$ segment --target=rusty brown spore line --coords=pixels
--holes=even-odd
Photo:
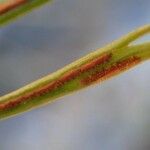
[[[17,7],[22,5],[26,3],[28,0],[8,0],[5,2],[0,2],[0,15],[1,15],[13,9],[17,8]]]
[[[58,88],[62,87],[64,84],[68,82],[73,80],[78,77],[83,73],[90,71],[98,66],[107,63],[105,62],[109,62],[112,56],[111,52],[110,54],[106,53],[108,54],[103,54],[103,55],[95,59],[90,62],[83,65],[79,68],[78,69],[74,69],[69,72],[65,73],[60,79],[52,82],[45,86],[38,89],[30,93],[26,94],[25,95],[12,100],[12,101],[7,102],[2,104],[1,102],[0,107],[0,111],[5,110],[7,110],[17,106],[23,103],[33,99],[41,96],[50,92],[52,92]],[[131,56],[133,57],[129,57],[129,58],[117,63],[109,68],[103,70],[97,71],[89,76],[86,77],[80,81],[81,85],[86,86],[87,86],[99,80],[104,80],[104,78],[106,78],[120,71],[130,67],[140,62],[140,58],[135,56]]]
[[[89,85],[93,83],[93,82],[106,80],[109,77],[129,68],[130,68],[135,65],[139,63],[140,63],[141,59],[140,61],[140,57],[134,56],[132,56],[128,58],[118,62],[110,67],[102,70],[97,71],[90,76],[86,78],[81,81],[84,84]]]
[[[51,92],[58,88],[62,86],[67,82],[69,82],[69,81],[74,79],[80,75],[81,74],[92,69],[94,67],[101,64],[106,62],[111,58],[111,54],[105,54],[93,60],[89,63],[85,64],[81,67],[79,68],[81,69],[75,69],[70,71],[65,74],[58,80],[52,82],[47,85],[46,85],[43,87],[36,90],[31,93],[25,94],[25,95],[12,100],[12,101],[4,103],[1,103],[0,106],[0,110],[5,110],[15,107],[20,104],[27,101],[32,99],[43,95],[49,92]]]

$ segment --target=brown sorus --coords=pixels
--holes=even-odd
[[[92,84],[92,83],[97,81],[102,80],[102,81],[111,76],[118,73],[131,67],[135,65],[140,62],[140,58],[136,56],[131,56],[133,57],[130,57],[121,61],[118,62],[110,67],[109,68],[100,70],[101,71],[96,71],[95,73],[88,77],[82,80],[81,83],[84,85],[88,85]]]

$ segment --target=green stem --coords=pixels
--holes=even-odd
[[[2,26],[10,22],[14,19],[24,14],[25,14],[33,9],[42,5],[43,4],[48,3],[46,2],[50,2],[53,0],[25,0],[25,2],[20,5],[15,6],[17,7],[12,7],[12,9],[10,9],[2,14],[0,14],[0,26]],[[10,1],[12,0],[8,0],[6,1]]]
[[[0,97],[0,119],[4,119],[21,113],[46,104],[55,100],[60,97],[79,90],[89,86],[107,79],[124,71],[150,58],[150,42],[134,45],[131,43],[138,38],[150,32],[150,25],[147,25],[134,31],[114,42],[110,44],[103,48],[97,50],[61,69],[49,75],[11,93],[4,96]]]

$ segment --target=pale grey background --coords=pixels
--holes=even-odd
[[[94,87],[84,90],[73,95],[67,96],[52,104],[47,106],[8,120],[0,122],[0,150],[150,150],[150,84],[150,63],[146,62],[132,70]],[[47,5],[20,19],[14,23],[5,27],[0,29],[0,95],[7,93],[60,68],[78,58],[86,54],[92,50],[105,45],[115,39],[137,27],[150,22],[150,0],[56,0],[52,5]]]

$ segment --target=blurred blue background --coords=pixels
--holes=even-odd
[[[150,63],[147,62],[123,74],[96,86],[84,90],[72,95],[64,97],[52,104],[4,121],[0,123],[0,150],[91,150],[150,150],[150,91]],[[48,4],[21,18],[6,27],[1,28],[0,33],[0,94],[1,96],[56,70],[97,48],[101,47],[127,33],[135,28],[145,24],[150,23],[150,0],[55,0],[53,5]]]

